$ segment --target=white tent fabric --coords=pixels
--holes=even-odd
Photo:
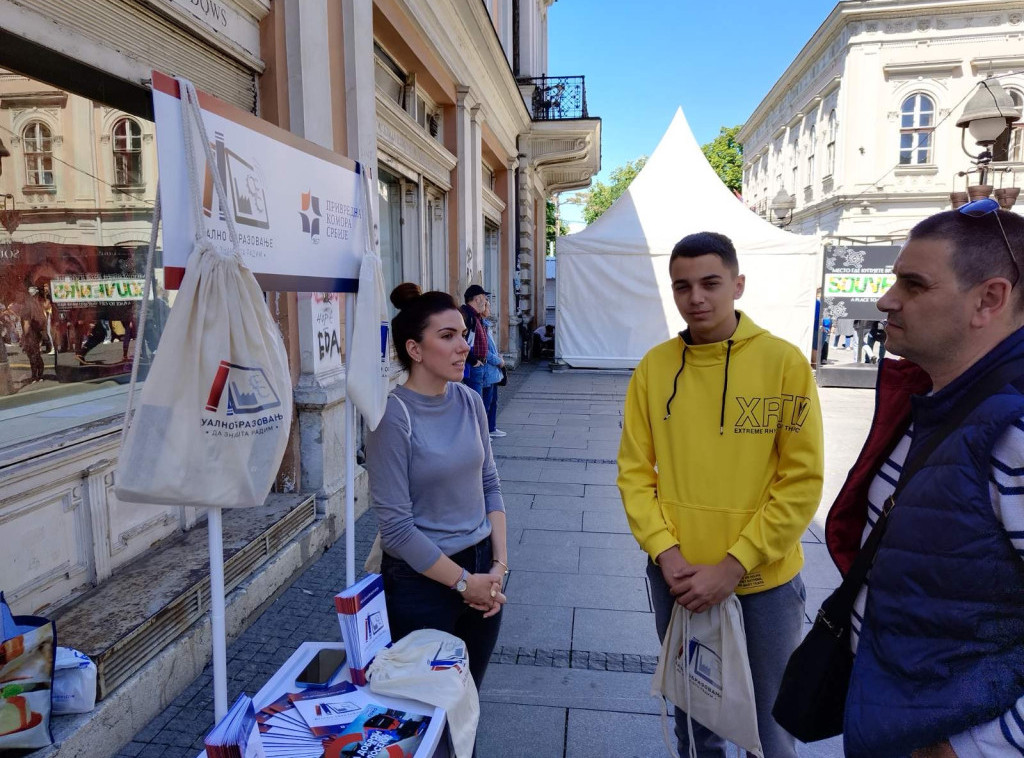
[[[667,260],[676,242],[689,233],[712,230],[728,235],[738,250],[740,270],[746,277],[746,291],[737,305],[761,326],[799,346],[806,354],[810,349],[816,287],[820,281],[821,239],[816,235],[796,235],[773,226],[746,208],[720,180],[705,158],[680,108],[656,149],[625,193],[598,219],[582,231],[557,239],[556,356],[573,368],[633,368],[650,348],[686,327],[672,299]]]

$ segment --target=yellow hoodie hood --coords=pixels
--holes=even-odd
[[[639,543],[652,558],[677,544],[688,562],[713,565],[731,553],[748,571],[737,592],[761,591],[787,582],[799,571],[803,561],[800,540],[820,501],[823,477],[821,410],[809,364],[795,346],[765,331],[740,312],[737,328],[730,339],[711,344],[689,345],[686,332],[650,350],[635,370],[627,395],[620,451],[618,483],[630,526]]]

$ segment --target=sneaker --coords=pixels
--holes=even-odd
[[[506,437],[507,433],[499,429],[495,429],[494,431],[489,432],[489,436],[493,438],[499,438]]]

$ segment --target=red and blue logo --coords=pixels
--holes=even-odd
[[[219,411],[225,394],[227,395],[227,416],[257,413],[279,407],[282,402],[268,380],[263,368],[242,366],[225,361],[221,361],[213,381],[206,406],[206,411]]]

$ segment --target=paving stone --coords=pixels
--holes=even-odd
[[[532,506],[535,510],[544,509],[556,509],[565,510],[570,509],[584,511],[612,511],[623,512],[621,498],[597,497],[593,496],[579,497],[560,495],[537,494],[534,498]]]
[[[614,756],[618,758],[649,758],[666,754],[660,716],[602,712],[572,708],[568,711],[565,758],[592,758],[596,756]]]
[[[602,711],[615,711],[632,714],[659,713],[657,701],[649,695],[651,677],[645,674],[603,672],[570,668],[550,668],[496,664],[490,664],[480,695],[481,702],[570,707]],[[599,751],[591,754],[601,756],[615,754]]]
[[[516,525],[525,529],[534,529],[578,532],[582,530],[583,514],[578,512],[574,513],[547,509],[532,509],[516,514]]]
[[[832,589],[841,583],[841,576],[835,566],[824,544],[812,544],[804,543],[802,546],[805,559],[805,566],[802,572],[802,576],[805,584],[808,588],[812,587]]]
[[[595,532],[575,532],[526,529],[523,535],[523,544],[539,544],[560,547],[599,547],[611,549],[632,550],[636,548],[637,544],[631,534],[614,534]]]
[[[509,550],[510,566],[514,569],[509,578],[509,588],[511,592],[515,592],[515,579],[519,572],[541,571],[557,573],[574,574],[579,573],[579,565],[580,549],[572,546],[557,550],[553,550],[548,546],[540,544],[531,544],[513,543],[509,541]]]
[[[530,460],[547,457],[549,452],[549,447],[515,445],[507,447],[494,447],[493,452],[500,476],[504,462],[513,460],[526,459]]]
[[[619,499],[621,504],[621,497],[617,486],[611,485],[605,485],[586,483],[583,495],[586,497],[610,498]]]
[[[577,483],[587,485],[613,485],[615,481],[615,476],[602,471],[589,471],[584,468],[578,469],[564,469],[554,468],[547,464],[537,473],[536,481],[545,482],[560,482]],[[584,464],[576,464],[582,467]]]
[[[520,602],[541,606],[612,609],[617,610],[650,611],[646,581],[631,577],[556,574],[543,572],[523,572],[516,575],[514,588],[510,590]]]
[[[540,758],[562,756],[564,746],[567,709],[559,707],[490,703],[482,701],[480,709],[480,720],[477,733],[477,753],[482,756],[491,756],[503,758]]]
[[[543,482],[538,482],[534,480],[518,480],[513,477],[503,477],[501,485],[503,492],[538,495],[585,496],[585,486],[580,484],[574,484]]]
[[[634,542],[635,550],[613,549],[586,547],[580,547],[579,572],[584,573],[623,576],[645,577],[648,557]]]
[[[621,507],[617,509],[606,509],[598,511],[584,511],[582,531],[627,534],[631,534],[625,512]]]
[[[639,655],[657,655],[660,649],[653,612],[617,611],[589,608],[575,608],[572,635],[572,648],[582,650],[627,653]]]

